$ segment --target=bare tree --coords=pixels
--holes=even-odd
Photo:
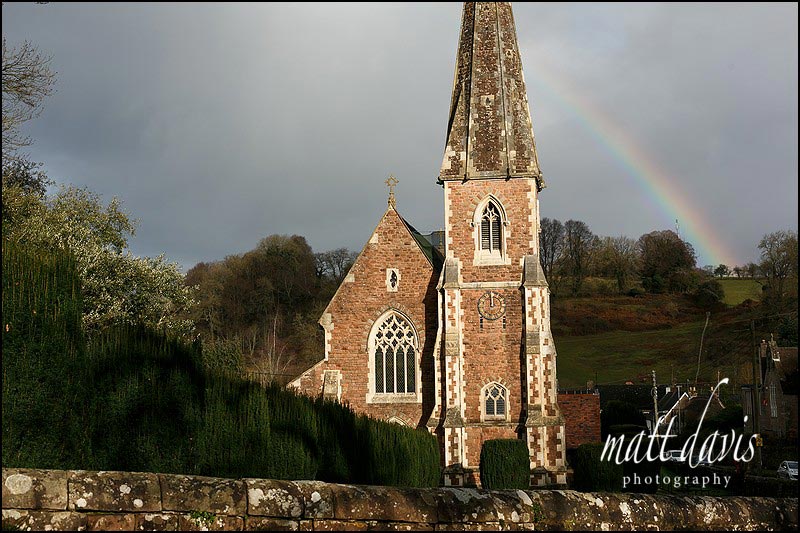
[[[761,251],[761,260],[760,269],[767,279],[772,295],[780,299],[784,294],[784,289],[787,278],[797,279],[798,273],[798,246],[797,233],[793,231],[778,231],[766,235],[762,238],[758,246]]]
[[[291,352],[287,352],[285,343],[278,338],[278,326],[279,318],[277,312],[272,318],[271,323],[266,322],[261,332],[262,334],[261,344],[259,357],[254,362],[254,366],[257,372],[262,376],[261,383],[282,382],[287,370],[293,361],[294,356]]]
[[[587,274],[591,256],[596,244],[597,238],[591,231],[586,223],[581,221],[569,220],[564,224],[565,240],[565,251],[566,267],[568,272],[572,278],[572,291],[573,295],[577,295],[581,288],[583,281]]]
[[[341,248],[315,254],[316,271],[318,277],[327,277],[333,281],[337,286],[344,278],[357,257],[356,253],[352,252],[345,248]]]
[[[43,99],[51,93],[56,74],[50,69],[51,58],[43,55],[30,42],[25,41],[16,48],[7,46],[5,36],[2,41],[2,154],[4,159],[18,158],[18,150],[32,143],[31,139],[20,132],[21,125],[35,117],[41,112]]]
[[[562,256],[564,248],[564,225],[558,220],[545,217],[541,220],[540,227],[540,259],[545,276],[548,281],[552,281],[555,266],[557,262]]]

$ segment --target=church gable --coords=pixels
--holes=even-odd
[[[316,395],[324,392],[323,388],[362,412],[368,409],[373,416],[388,419],[392,417],[407,420],[414,425],[427,422],[421,418],[422,411],[431,412],[433,401],[433,369],[432,356],[436,337],[437,311],[438,252],[415,230],[390,205],[322,315],[320,323],[325,331],[325,358],[292,383],[303,392]]]
[[[424,282],[423,286],[427,286],[432,280],[434,286],[437,258],[435,249],[425,249],[418,239],[425,239],[399,215],[395,209],[389,208],[383,216],[327,307],[323,315],[330,314],[338,310],[347,309],[349,314],[354,297],[362,303],[384,304],[393,292],[397,299],[422,296],[419,282]]]

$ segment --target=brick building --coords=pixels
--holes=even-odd
[[[797,347],[779,347],[772,338],[770,341],[762,340],[759,350],[759,366],[757,376],[758,395],[753,399],[753,385],[749,384],[741,386],[741,396],[744,413],[748,418],[745,427],[748,431],[775,438],[785,438],[796,442],[798,430],[798,372]],[[754,406],[757,406],[758,416],[754,416]],[[752,427],[757,420],[758,426],[757,431]]]
[[[510,3],[468,3],[464,5],[444,156],[437,183],[444,189],[444,246],[435,246],[399,215],[391,193],[386,212],[320,319],[325,335],[324,358],[290,384],[303,392],[341,400],[360,412],[413,427],[426,428],[440,438],[445,485],[478,485],[478,467],[482,441],[494,438],[520,438],[528,442],[532,486],[562,486],[566,483],[565,426],[558,402],[556,374],[556,350],[550,330],[549,290],[539,262],[539,195],[545,185],[538,162],[514,22]]]
[[[585,392],[581,393],[569,392],[559,392],[557,399],[559,407],[564,418],[566,439],[565,446],[568,450],[584,444],[601,442],[600,396],[599,392]]]

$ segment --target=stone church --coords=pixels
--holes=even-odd
[[[428,430],[438,437],[444,466],[444,485],[479,485],[479,461],[482,442],[496,438],[524,438],[530,452],[531,486],[564,486],[566,482],[565,423],[557,401],[556,350],[550,328],[549,290],[539,260],[539,195],[545,185],[538,161],[512,10],[509,3],[469,2],[464,4],[444,156],[437,183],[444,191],[444,232],[424,236],[399,214],[391,192],[388,208],[319,321],[325,333],[324,358],[290,384],[305,393],[333,398],[374,417]]]

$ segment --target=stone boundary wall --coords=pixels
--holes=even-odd
[[[238,480],[168,474],[20,469],[2,469],[2,525],[35,530],[252,530],[349,531],[562,530],[732,530],[797,530],[797,498],[689,497],[554,491],[487,491],[463,488],[414,489],[329,484],[315,481]]]

